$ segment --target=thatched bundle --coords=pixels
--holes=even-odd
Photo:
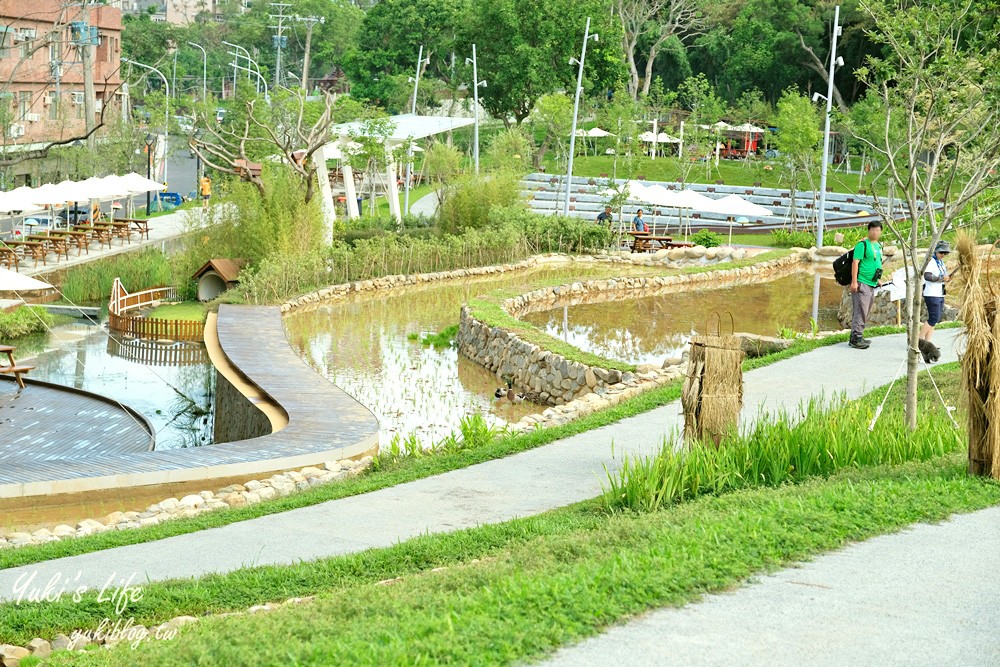
[[[1000,318],[996,317],[1000,299],[990,287],[984,286],[983,265],[973,236],[961,231],[956,238],[956,249],[959,256],[961,274],[965,283],[965,294],[959,316],[966,326],[966,349],[961,360],[964,397],[967,405],[969,448],[969,474],[1000,479]],[[986,281],[990,282],[990,276],[985,276]]]
[[[744,355],[739,338],[733,335],[721,336],[692,336],[687,375],[681,398],[685,421],[684,437],[688,443],[711,440],[718,444],[724,435],[735,428],[743,401],[743,387],[742,366]]]

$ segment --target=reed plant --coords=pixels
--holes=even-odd
[[[155,287],[171,285],[173,281],[173,273],[167,257],[158,249],[149,248],[138,252],[125,253],[75,266],[67,270],[60,287],[63,297],[73,303],[86,303],[106,300],[110,295],[114,278],[119,277],[127,290],[133,292]]]
[[[55,324],[55,317],[43,308],[34,306],[22,306],[11,311],[0,310],[0,341],[8,343],[20,337],[38,333],[43,333]]]
[[[842,469],[926,460],[960,450],[962,446],[960,434],[949,421],[929,411],[922,413],[915,433],[906,429],[899,415],[886,413],[873,430],[869,432],[875,409],[870,402],[847,403],[840,401],[828,408],[814,399],[797,415],[781,413],[771,418],[762,418],[745,434],[732,433],[718,445],[697,443],[678,449],[672,441],[666,439],[660,452],[652,456],[626,457],[620,470],[608,473],[602,501],[607,510],[651,511],[705,494],[717,494],[754,487],[772,487],[787,483],[796,483],[815,476],[826,476]]]

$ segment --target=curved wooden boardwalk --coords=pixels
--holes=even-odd
[[[158,451],[103,453],[49,465],[23,460],[0,464],[0,498],[75,492],[258,474],[322,463],[328,460],[356,457],[372,450],[378,443],[378,423],[372,413],[310,368],[288,345],[278,307],[221,306],[218,319],[218,339],[229,362],[287,413],[288,425],[271,434],[240,441],[195,448]]]

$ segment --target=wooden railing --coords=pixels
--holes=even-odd
[[[204,323],[195,321],[136,317],[126,314],[130,311],[152,305],[156,301],[177,299],[176,289],[172,287],[164,287],[154,288],[134,293],[128,293],[118,277],[113,284],[109,304],[109,315],[108,326],[111,331],[138,338],[159,340],[166,339],[180,341],[202,341],[204,337]]]
[[[125,359],[147,365],[160,366],[185,366],[203,364],[208,362],[209,358],[204,346],[187,343],[168,345],[139,340],[124,340],[119,337],[111,336],[108,340],[107,350],[109,354]]]

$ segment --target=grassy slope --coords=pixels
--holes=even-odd
[[[913,522],[940,520],[952,512],[973,510],[1000,502],[1000,487],[965,477],[960,456],[920,464],[852,471],[801,485],[707,497],[659,512],[605,516],[592,502],[499,526],[419,539],[388,549],[262,573],[253,571],[192,586],[149,586],[139,608],[127,612],[147,621],[161,616],[150,610],[171,608],[170,598],[193,599],[216,611],[250,602],[263,577],[272,600],[303,592],[318,578],[326,583],[316,603],[249,617],[209,619],[185,629],[178,640],[148,644],[134,653],[125,646],[111,652],[57,660],[55,664],[132,665],[142,662],[159,665],[413,664],[417,663],[500,664],[538,657],[652,607],[683,604],[705,593],[727,589],[749,576],[858,540],[899,529]],[[402,577],[388,586],[377,581]]]
[[[1000,502],[1000,485],[966,477],[961,453],[923,463],[849,470],[802,484],[702,497],[652,513],[605,513],[595,500],[520,520],[410,540],[393,547],[284,567],[260,567],[198,580],[146,585],[142,599],[125,614],[147,624],[184,613],[219,613],[295,596],[321,594],[316,605],[250,618],[206,622],[182,640],[151,648],[157,664],[194,664],[194,655],[214,655],[205,664],[248,664],[249,654],[263,645],[275,647],[294,664],[325,664],[335,652],[362,663],[405,663],[407,654],[437,661],[496,663],[532,657],[649,607],[686,602],[707,591],[723,589],[752,574],[855,540],[898,529],[915,521],[940,519],[952,512],[972,510]],[[96,624],[109,611],[86,595],[82,604],[67,600],[47,605],[0,605],[0,628],[10,628],[5,640],[25,641],[32,636]],[[937,371],[939,386],[951,400],[959,390],[958,370],[953,364]],[[902,388],[897,388],[880,427],[900,429]],[[940,416],[943,409],[927,394],[921,409]],[[309,637],[309,647],[287,637]],[[372,585],[401,576],[392,586]],[[377,642],[372,642],[372,628],[382,629]],[[132,659],[127,651],[110,664]],[[881,398],[878,391],[866,400],[872,404]]]

